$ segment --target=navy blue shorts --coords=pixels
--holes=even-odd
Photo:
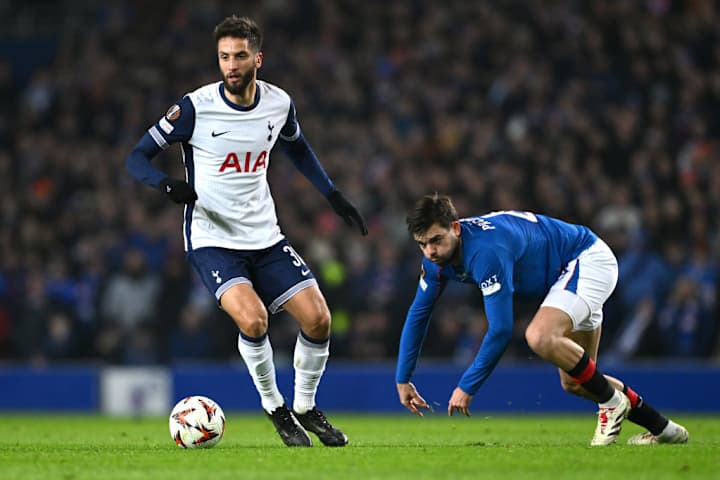
[[[223,293],[233,286],[244,283],[252,286],[268,309],[273,314],[281,310],[284,303],[301,290],[317,283],[310,269],[285,238],[273,246],[260,250],[236,250],[213,247],[206,247],[193,250],[188,253],[189,260],[200,276],[204,284],[219,302]]]

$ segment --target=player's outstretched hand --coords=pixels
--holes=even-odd
[[[423,415],[419,408],[429,409],[430,408],[426,401],[419,395],[415,387],[412,383],[398,383],[397,388],[400,401],[406,408],[416,415],[422,417]]]
[[[453,392],[448,405],[448,415],[452,416],[455,410],[467,416],[471,416],[470,415],[469,407],[473,397],[465,392],[457,386]]]
[[[167,178],[160,182],[159,187],[160,191],[169,197],[174,202],[179,204],[190,203],[198,199],[197,195],[193,188],[185,181]]]
[[[348,226],[352,226],[353,222],[357,224],[361,231],[362,235],[367,235],[368,229],[365,220],[358,210],[349,202],[339,190],[334,190],[326,196],[329,202],[334,210],[345,222]]]

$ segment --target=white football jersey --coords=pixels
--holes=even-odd
[[[187,182],[197,191],[198,200],[185,207],[184,224],[185,247],[187,251],[203,247],[217,247],[245,250],[257,250],[267,248],[284,238],[278,225],[274,203],[267,180],[267,173],[270,162],[270,153],[279,136],[291,142],[299,137],[300,131],[290,97],[283,89],[258,79],[255,102],[246,108],[230,102],[224,94],[223,82],[216,82],[197,89],[172,106],[165,115],[148,131],[160,148],[167,148],[170,143],[181,142]]]

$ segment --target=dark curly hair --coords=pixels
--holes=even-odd
[[[453,222],[458,220],[457,212],[449,197],[436,193],[432,195],[427,195],[417,202],[414,207],[407,215],[406,220],[409,233],[414,236],[424,234],[432,225],[436,223],[445,228],[450,228]]]
[[[263,34],[261,29],[257,23],[249,17],[232,15],[226,18],[215,27],[214,32],[214,36],[216,44],[221,38],[230,37],[244,38],[248,40],[248,44],[254,51],[261,51],[263,39]]]

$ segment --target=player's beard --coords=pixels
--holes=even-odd
[[[449,264],[458,264],[460,257],[460,243],[459,239],[451,249],[450,249],[446,255],[439,257],[430,258],[430,260],[440,266],[445,266]]]
[[[230,94],[235,95],[242,95],[245,91],[254,77],[256,69],[252,69],[244,74],[240,74],[240,79],[238,83],[232,84],[230,82],[227,75],[223,78],[225,88]]]

